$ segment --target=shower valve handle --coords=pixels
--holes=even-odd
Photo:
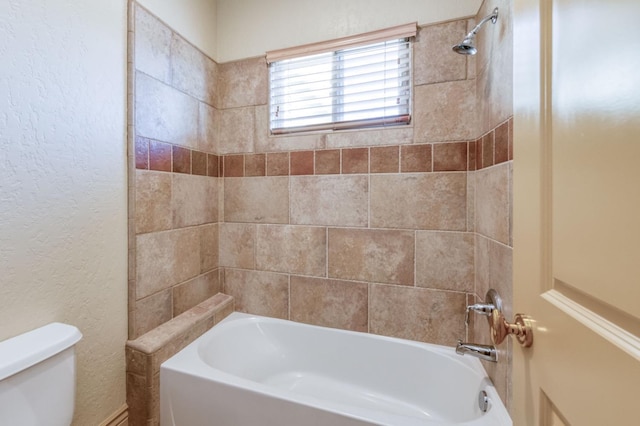
[[[467,306],[465,316],[465,324],[468,325],[469,323],[469,315],[471,311],[482,315],[489,316],[496,307],[492,304],[488,303],[486,304],[480,303],[475,304]]]

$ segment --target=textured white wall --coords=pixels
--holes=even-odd
[[[138,3],[142,5],[210,57],[216,60],[217,54],[216,23],[217,19],[216,8],[216,4],[217,0],[183,0],[179,1],[171,0],[138,0]]]
[[[266,51],[276,49],[346,36],[416,21],[421,25],[476,15],[483,0],[267,0],[185,0],[178,2],[167,0],[138,0],[138,2],[204,52],[219,63],[263,55]]]
[[[233,60],[263,55],[266,51],[346,36],[416,21],[421,25],[475,15],[483,0],[286,0],[217,0],[218,19],[216,27],[217,57],[213,58],[222,63]]]
[[[0,0],[0,179],[0,341],[56,320],[77,326],[85,336],[77,348],[78,384],[74,425],[96,425],[125,403],[124,347],[127,335],[127,238],[125,113],[126,101],[126,1],[98,0],[90,1]]]

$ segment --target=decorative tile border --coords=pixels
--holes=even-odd
[[[297,151],[266,153],[216,155],[141,137],[136,137],[136,169],[172,172],[214,177],[250,177],[273,176],[328,175],[342,174],[417,173],[459,171],[474,171],[512,160],[513,156],[513,119],[510,118],[475,141],[418,144]]]
[[[215,177],[221,177],[220,172],[221,157],[217,155],[191,149],[147,138],[136,136],[135,143],[135,159],[136,169],[160,171]]]
[[[475,156],[476,170],[479,170],[508,161],[513,160],[513,117],[511,117],[475,141]]]

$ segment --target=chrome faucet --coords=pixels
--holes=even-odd
[[[472,343],[464,343],[459,339],[456,348],[456,353],[460,355],[466,355],[466,354],[488,361],[493,362],[497,362],[497,351],[494,345],[484,345]]]
[[[489,325],[492,326],[493,313],[502,311],[502,301],[496,290],[490,289],[485,296],[486,303],[479,303],[467,306],[465,314],[465,326],[469,326],[470,313],[473,312],[482,315],[487,316],[489,321]],[[497,351],[495,346],[472,343],[464,343],[459,339],[456,348],[456,353],[460,355],[470,355],[491,362],[497,362]]]

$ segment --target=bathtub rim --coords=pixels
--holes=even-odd
[[[228,316],[173,356],[161,364],[160,371],[161,400],[164,396],[162,375],[166,369],[202,380],[214,381],[224,386],[234,387],[270,398],[280,399],[316,409],[329,411],[339,415],[367,422],[381,420],[370,416],[371,410],[347,404],[341,404],[328,400],[281,389],[224,371],[209,364],[199,355],[200,348],[216,337],[216,330],[236,324],[262,322],[286,323],[292,326],[316,328],[347,335],[357,335],[381,341],[427,349],[447,358],[461,367],[469,370],[475,375],[481,377],[481,388],[487,392],[490,400],[490,410],[486,415],[494,416],[500,425],[511,425],[512,421],[498,393],[480,361],[475,358],[456,355],[453,347],[387,336],[321,326],[288,320],[238,312],[234,312]],[[393,420],[400,419],[408,426],[413,425],[413,419],[416,425],[422,425],[424,420],[381,411],[376,411],[389,424],[396,424]],[[476,425],[482,417],[455,423],[436,421],[430,422],[429,426],[444,425]],[[192,361],[187,367],[185,360]]]

